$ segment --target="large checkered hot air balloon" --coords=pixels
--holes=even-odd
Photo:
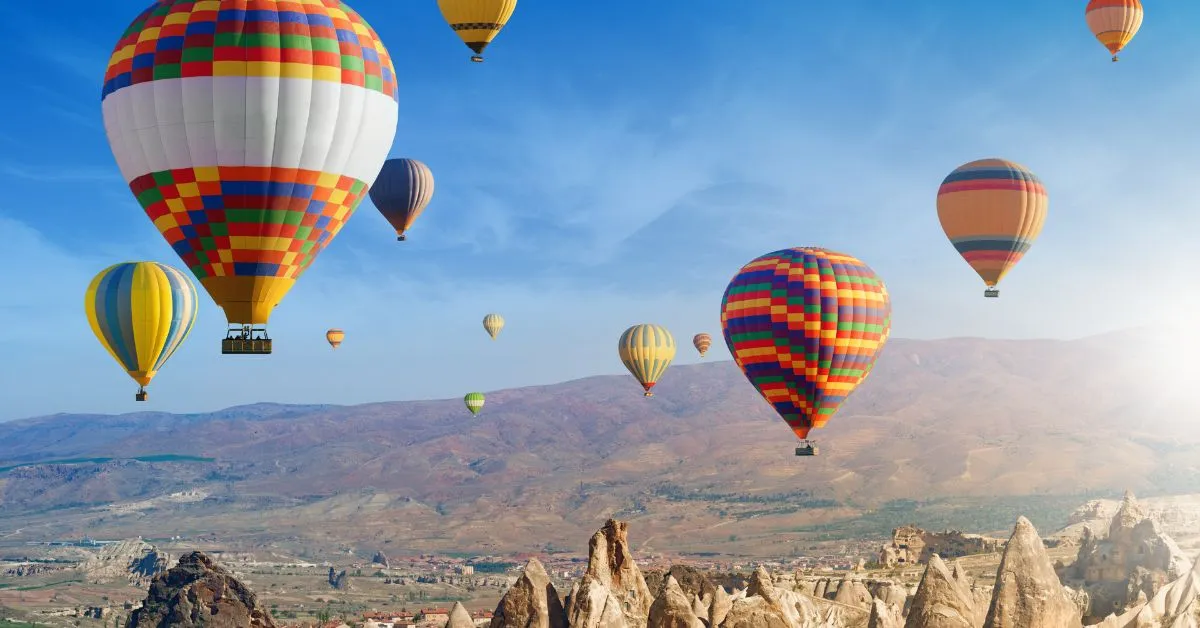
[[[802,441],[795,455],[815,455],[818,449],[807,438],[811,429],[823,427],[857,386],[867,377],[890,332],[890,302],[884,282],[867,266],[852,256],[818,248],[794,248],[771,252],[747,263],[730,282],[721,301],[721,318],[725,342],[744,374]]]
[[[107,136],[119,168],[148,217],[226,315],[231,329],[222,345],[222,353],[271,353],[265,330],[271,312],[351,216],[377,176],[391,146],[397,122],[396,80],[392,63],[379,37],[359,15],[338,0],[157,0],[131,23],[116,45],[105,74],[101,105]]]

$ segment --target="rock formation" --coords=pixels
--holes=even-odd
[[[1082,625],[1080,610],[1068,595],[1055,572],[1036,529],[1025,517],[1020,517],[1008,542],[999,568],[991,602],[983,628],[1075,628]]]
[[[552,583],[542,563],[535,558],[531,558],[519,578],[507,591],[497,606],[490,624],[491,628],[567,628],[567,617],[558,593]]]
[[[218,628],[275,628],[276,624],[268,611],[259,606],[256,595],[230,573],[201,552],[193,552],[182,557],[176,566],[154,578],[143,605],[130,616],[125,628],[191,628],[195,627]]]
[[[1149,599],[1167,582],[1180,578],[1191,569],[1191,564],[1170,536],[1163,532],[1158,521],[1138,504],[1132,493],[1127,491],[1121,504],[1109,523],[1107,536],[1098,537],[1089,526],[1081,533],[1079,550],[1074,564],[1059,570],[1063,580],[1085,589],[1089,599],[1088,615],[1101,616],[1122,610],[1136,603],[1139,598]]]
[[[140,587],[146,586],[155,576],[166,571],[170,560],[169,556],[161,552],[154,546],[139,539],[126,540],[105,546],[95,555],[80,565],[79,570],[86,583],[93,584],[101,584],[124,582]]]
[[[655,600],[650,607],[647,624],[647,628],[705,628],[705,624],[697,615],[695,607],[672,574],[668,574]]]
[[[338,572],[332,567],[330,567],[328,573],[327,579],[328,583],[332,588],[342,590],[349,590],[350,586],[347,576],[347,571],[345,570]]]
[[[929,560],[924,574],[913,598],[905,626],[907,628],[977,628],[975,604],[971,591],[961,580],[956,578],[940,557],[934,554]]]
[[[839,585],[834,601],[839,603],[864,609],[870,609],[873,596],[861,581],[844,579]]]
[[[1200,556],[1189,573],[1163,587],[1147,602],[1119,616],[1111,615],[1094,628],[1200,628]]]
[[[902,628],[904,625],[904,620],[900,609],[888,604],[882,600],[877,598],[872,601],[871,614],[868,619],[867,628]]]
[[[567,602],[568,623],[575,628],[645,628],[650,607],[653,600],[642,574],[636,565],[628,546],[628,524],[611,519],[590,539],[588,567],[583,577],[572,589]]]
[[[475,624],[470,614],[462,604],[461,602],[456,601],[451,611],[447,622],[444,628],[475,628]]]

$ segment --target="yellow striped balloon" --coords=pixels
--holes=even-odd
[[[337,349],[343,341],[345,337],[344,331],[340,329],[334,328],[328,330],[326,333],[326,339],[333,349]]]
[[[495,340],[497,336],[504,327],[505,325],[505,320],[500,314],[494,313],[489,313],[484,318],[482,322],[483,326],[492,339]]]
[[[483,62],[482,53],[504,27],[514,11],[518,0],[438,0],[439,8],[445,20],[468,47],[477,54],[470,58],[475,62]]]
[[[1118,61],[1118,55],[1139,31],[1143,20],[1143,8],[1140,0],[1090,0],[1085,10],[1085,18],[1089,28],[1100,43],[1106,47],[1112,55],[1112,62]]]
[[[182,272],[170,266],[154,262],[125,262],[111,266],[97,274],[88,287],[85,298],[85,311],[92,330],[103,346],[140,386],[135,400],[146,401],[145,387],[188,336],[196,319],[198,302],[196,288]]]
[[[620,336],[618,348],[620,358],[626,367],[644,388],[646,397],[653,396],[651,390],[666,371],[676,354],[676,347],[674,339],[668,330],[662,326],[651,324],[639,324],[629,328]]]

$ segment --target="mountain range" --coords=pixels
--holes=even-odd
[[[892,339],[872,373],[825,429],[812,433],[823,449],[817,458],[794,457],[794,437],[730,361],[671,367],[648,399],[629,376],[600,376],[553,385],[488,392],[485,409],[473,419],[459,399],[346,406],[259,404],[200,414],[57,415],[0,423],[0,530],[3,543],[77,536],[205,537],[248,546],[294,545],[313,555],[326,551],[464,551],[501,554],[567,548],[611,515],[632,521],[645,536],[633,543],[644,551],[758,553],[802,550],[810,542],[878,536],[903,523],[986,531],[1010,528],[1019,513],[1044,529],[1056,529],[1085,498],[1115,496],[1130,488],[1140,496],[1200,492],[1200,400],[1178,337],[1156,330],[1131,330],[1077,340]]]

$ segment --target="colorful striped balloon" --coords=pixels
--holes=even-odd
[[[851,256],[819,248],[784,249],[761,256],[745,265],[728,285],[721,302],[721,318],[725,341],[741,370],[799,438],[805,439],[811,429],[823,427],[857,386],[867,377],[890,333],[891,306],[886,286],[866,264]]]
[[[398,117],[396,79],[392,62],[378,36],[361,17],[340,0],[157,0],[139,14],[120,36],[105,70],[101,101],[105,131],[120,171],[145,213],[234,326],[265,326],[273,309],[349,219],[375,179],[391,147]]]
[[[998,296],[995,287],[1031,247],[1043,228],[1048,209],[1048,196],[1042,183],[1030,170],[1014,162],[994,158],[973,161],[958,167],[943,180],[937,195],[937,212],[943,230],[955,248],[988,286],[985,296]]]
[[[639,324],[628,328],[620,337],[618,346],[619,356],[625,366],[644,388],[645,397],[653,397],[651,390],[661,378],[671,363],[676,353],[675,341],[669,331],[662,326],[651,324]]]
[[[699,333],[694,336],[693,340],[693,344],[699,353],[700,357],[703,358],[706,354],[712,343],[711,335],[707,333]]]
[[[1085,17],[1089,28],[1095,36],[1111,53],[1113,62],[1118,61],[1118,55],[1139,31],[1143,20],[1143,8],[1140,0],[1090,0],[1085,11]]]
[[[90,327],[102,345],[139,385],[137,400],[143,402],[146,398],[145,388],[188,336],[195,322],[198,306],[197,291],[190,281],[180,270],[155,262],[126,262],[112,265],[96,275],[87,288],[84,305]]]
[[[473,416],[477,416],[484,406],[485,401],[485,397],[483,393],[475,392],[465,394],[464,402],[468,410]]]
[[[343,330],[335,328],[327,330],[325,337],[327,341],[333,349],[337,349],[344,340],[345,334]]]

